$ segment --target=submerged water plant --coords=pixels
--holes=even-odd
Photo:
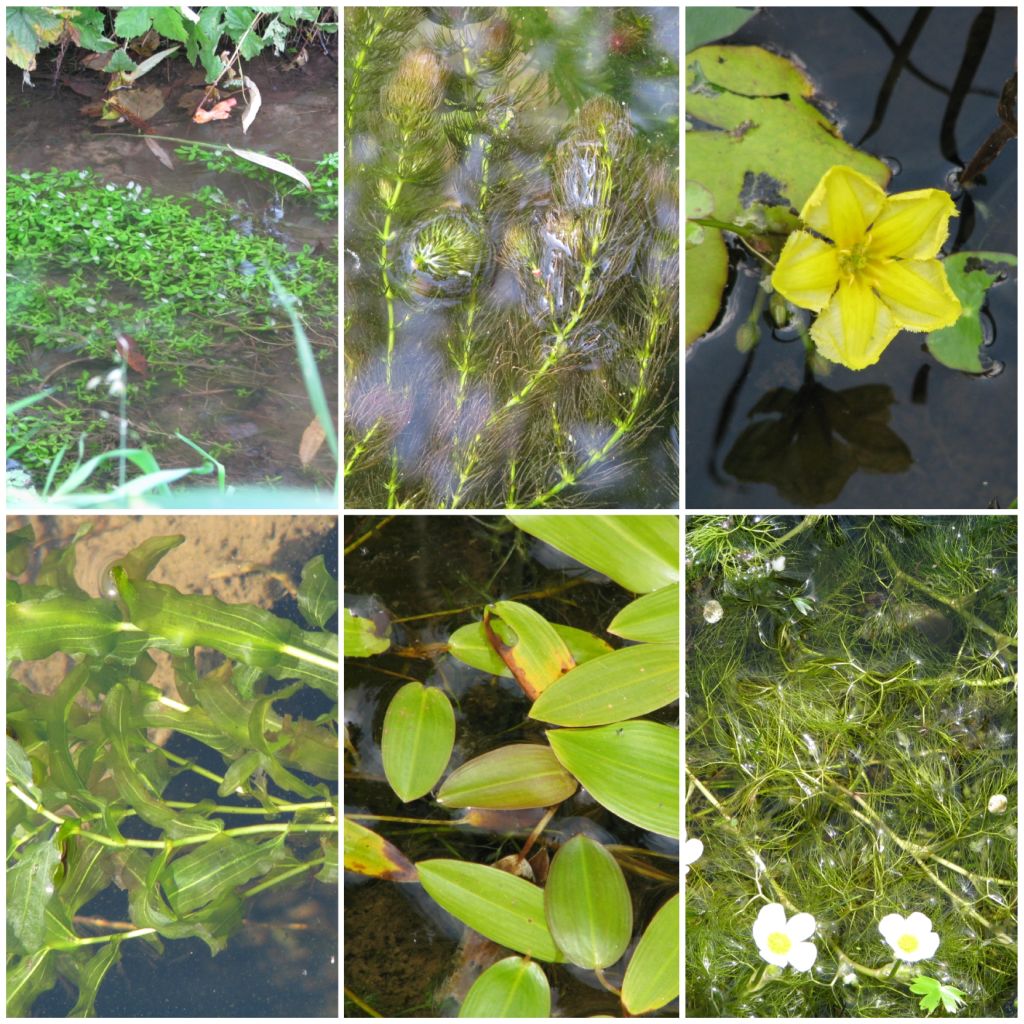
[[[677,329],[678,226],[676,173],[663,141],[675,112],[633,123],[631,78],[609,76],[608,89],[581,101],[554,69],[544,70],[528,48],[541,34],[552,46],[558,30],[539,9],[468,9],[431,14],[425,22],[410,8],[349,8],[346,13],[347,203],[353,214],[347,236],[346,482],[349,507],[529,507],[593,500],[610,487],[630,491],[630,457],[655,438],[669,436],[664,413],[673,396],[671,372]],[[611,11],[609,27],[631,25],[634,42],[652,37],[650,18]],[[656,476],[643,505],[673,505],[674,489]]]
[[[1016,991],[1016,807],[991,800],[1016,790],[1016,520],[1012,517],[694,517],[687,528],[686,829],[702,838],[706,852],[687,874],[686,1013],[701,1017],[908,1016],[965,1002],[972,1016],[1013,1016]],[[802,910],[814,913],[817,956],[804,973],[763,964],[764,945],[779,958],[792,935],[751,943],[752,922],[772,904],[777,921]],[[720,614],[705,613],[713,600]]]
[[[78,991],[71,1016],[92,1016],[101,986],[129,943],[144,942],[160,953],[166,942],[198,937],[215,956],[243,926],[246,909],[258,892],[315,878],[329,885],[337,881],[337,635],[329,627],[337,609],[336,584],[319,556],[304,567],[297,600],[308,629],[259,607],[179,591],[146,578],[164,555],[186,540],[180,535],[151,538],[111,563],[101,577],[98,598],[84,591],[75,580],[76,546],[89,533],[86,525],[66,547],[49,551],[31,582],[24,580],[35,540],[31,526],[8,533],[7,656],[10,669],[7,704],[8,937],[7,1014],[27,1016],[38,999],[60,982]],[[176,696],[153,684],[154,650],[170,655]],[[117,891],[124,891],[123,922],[89,912],[93,899],[118,907]],[[55,686],[34,685],[46,659],[52,673],[57,653],[65,657]],[[164,730],[173,740],[157,743],[152,730]]]

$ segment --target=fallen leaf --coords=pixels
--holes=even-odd
[[[233,106],[238,102],[235,98],[229,98],[216,104],[209,110],[198,108],[193,115],[193,122],[201,124],[216,120],[224,120],[229,119]]]
[[[150,137],[145,136],[144,140],[148,148],[161,163],[170,170],[174,170],[174,166],[172,161],[166,150]]]
[[[117,351],[129,366],[144,377],[148,376],[148,363],[137,341],[129,335],[120,332],[116,334]]]
[[[98,71],[103,71],[112,59],[113,54],[109,52],[104,53],[89,53],[82,57],[80,61],[81,65],[91,70]]]
[[[244,135],[255,119],[261,107],[261,95],[259,89],[250,78],[245,77],[244,82],[247,92],[248,105],[242,120],[242,125]]]
[[[304,430],[299,447],[299,456],[302,467],[308,466],[322,446],[325,440],[325,433],[318,419],[314,418]]]
[[[238,149],[228,146],[231,151],[240,157],[267,168],[288,176],[301,183],[306,188],[312,191],[312,187],[307,177],[293,166],[275,158],[270,157],[258,152]]]

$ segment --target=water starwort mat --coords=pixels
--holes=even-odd
[[[1014,1016],[1016,1003],[1016,549],[1016,518],[792,517],[692,517],[687,530],[686,830],[703,843],[703,855],[692,861],[686,880],[686,1013],[698,1017],[922,1016],[938,1007],[974,1017]]]
[[[350,507],[530,507],[582,502],[662,507],[675,505],[672,405],[678,281],[677,109],[671,9],[437,9],[425,18],[414,8],[351,8],[346,11],[347,403],[345,476]]]

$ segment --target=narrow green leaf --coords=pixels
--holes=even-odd
[[[628,640],[658,643],[679,643],[679,584],[675,583],[640,597],[621,609],[607,629],[611,633]]]
[[[6,771],[7,777],[24,791],[38,799],[39,791],[34,782],[31,763],[24,749],[18,741],[8,736],[6,742]]]
[[[544,916],[543,891],[525,880],[493,867],[455,860],[436,859],[418,862],[416,866],[424,889],[442,907],[462,922],[496,943],[538,959],[550,962],[560,962],[564,960],[551,935]]]
[[[35,953],[43,946],[46,927],[46,906],[55,894],[54,872],[60,859],[60,852],[56,840],[56,828],[48,835],[40,835],[22,847],[17,862],[7,872],[7,926],[18,942],[23,952]]]
[[[344,657],[367,657],[387,651],[390,646],[390,639],[377,635],[374,623],[368,619],[357,616],[346,608],[343,615],[344,627]]]
[[[491,674],[512,678],[511,672],[488,641],[481,620],[458,628],[449,638],[449,650],[452,655],[468,665]],[[612,651],[612,647],[605,641],[584,630],[556,623],[551,623],[554,630],[564,642],[577,665]]]
[[[546,735],[558,759],[604,807],[628,821],[662,835],[678,838],[679,828],[678,793],[679,729],[647,721],[628,721],[594,728],[549,730]]]
[[[43,659],[58,651],[68,654],[85,654],[102,657],[112,649],[121,630],[134,628],[122,623],[113,601],[90,600],[86,601],[56,593],[43,599],[7,603],[7,659],[28,661]]]
[[[418,682],[410,682],[401,688],[392,699],[385,716],[381,744],[384,771],[390,785],[403,802],[410,802],[428,793],[440,778],[451,756],[455,738],[455,717],[450,701],[440,689],[425,686]]]
[[[322,628],[338,609],[338,582],[327,572],[323,556],[319,555],[307,563],[303,568],[297,598],[300,612],[309,624]]]
[[[561,678],[535,701],[529,712],[531,718],[568,726],[602,725],[644,715],[679,698],[679,653],[676,644],[643,644],[618,650],[576,668]]]
[[[7,968],[6,1015],[8,1019],[28,1016],[32,1005],[38,996],[52,988],[56,981],[55,952],[49,949],[44,949],[31,955],[18,958]]]
[[[634,593],[648,593],[679,580],[679,521],[674,515],[534,515],[518,513],[507,516],[515,525],[587,566],[604,574]]]
[[[79,970],[78,979],[79,992],[77,1001],[68,1014],[69,1017],[90,1017],[95,1015],[95,1001],[99,987],[108,971],[119,959],[121,939],[117,937],[100,946],[98,950]]]
[[[558,850],[551,864],[544,894],[545,911],[549,928],[557,944],[571,962],[588,969],[606,968],[618,961],[625,951],[632,935],[633,917],[631,897],[622,871],[612,854],[588,836],[580,834],[571,839]]]
[[[577,782],[561,765],[548,746],[533,744],[513,744],[485,753],[460,766],[445,781],[437,795],[437,801],[444,806],[456,808],[469,807],[496,808],[509,810],[551,806],[567,799],[577,790]]]
[[[679,896],[677,892],[660,908],[648,926],[636,948],[625,973],[622,988],[622,1002],[632,1016],[639,1016],[661,1008],[679,995]]]
[[[345,870],[368,876],[400,882],[413,882],[418,880],[416,868],[393,844],[375,832],[346,817],[344,821],[344,864]]]
[[[467,994],[459,1013],[459,1018],[511,1018],[532,1019],[549,1017],[551,1012],[551,992],[546,976],[538,964],[514,956],[502,960],[488,968],[474,983]]]
[[[69,914],[73,915],[86,903],[105,889],[115,869],[109,847],[75,835],[68,843],[68,872],[59,887],[60,899]]]

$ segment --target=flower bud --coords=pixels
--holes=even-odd
[[[741,325],[737,332],[736,339],[736,346],[739,352],[744,353],[748,352],[756,345],[759,338],[759,331],[754,323],[748,321]]]

